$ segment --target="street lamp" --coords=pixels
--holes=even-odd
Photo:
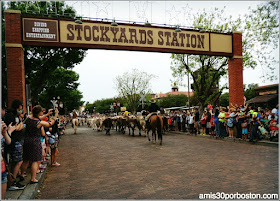
[[[63,103],[64,102],[60,101],[60,97],[58,95],[57,97],[53,97],[53,101],[52,99],[51,102],[53,105],[54,110],[57,109],[59,110],[63,108]]]

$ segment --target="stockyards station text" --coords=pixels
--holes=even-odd
[[[219,192],[213,193],[211,192],[207,194],[199,194],[199,199],[204,200],[214,199],[229,200],[259,200],[261,199],[266,200],[264,199],[278,200],[279,198],[278,194],[263,194],[245,193],[234,193],[228,194],[223,192]]]

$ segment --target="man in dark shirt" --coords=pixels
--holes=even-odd
[[[195,108],[194,124],[194,126],[196,130],[196,134],[199,134],[199,122],[200,118],[199,117],[199,113],[197,108]]]
[[[209,108],[205,109],[207,110],[206,117],[206,134],[210,134],[211,132],[211,125],[210,120],[211,122],[211,116],[210,109]]]
[[[152,99],[150,102],[151,102],[151,104],[148,109],[149,113],[150,112],[147,116],[146,119],[146,123],[149,123],[150,117],[154,114],[159,110],[160,110],[160,107],[156,104],[155,100]]]

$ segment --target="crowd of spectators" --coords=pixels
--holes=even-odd
[[[32,108],[32,112],[28,115],[24,111],[22,101],[17,99],[13,101],[10,109],[6,110],[6,106],[2,104],[1,115],[2,122],[1,125],[1,153],[2,189],[1,199],[5,199],[6,190],[23,190],[26,186],[20,183],[25,180],[27,168],[30,167],[31,177],[30,184],[39,183],[36,178],[36,174],[40,174],[46,167],[47,163],[51,164],[51,166],[59,166],[60,164],[56,161],[58,150],[57,146],[59,142],[60,138],[64,131],[67,121],[64,116],[58,116],[58,110],[49,109],[47,112],[45,109],[38,105]]]
[[[265,139],[273,140],[278,138],[279,128],[278,120],[279,118],[279,112],[278,105],[274,108],[266,108],[237,105],[229,107],[213,107],[209,102],[208,106],[204,109],[202,114],[199,113],[199,109],[195,108],[190,110],[171,110],[166,113],[169,131],[182,131],[197,135],[209,135],[218,138],[222,138],[226,137],[231,138],[237,138],[241,140],[249,140],[251,143],[254,139],[258,140]]]

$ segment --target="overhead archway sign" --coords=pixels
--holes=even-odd
[[[23,18],[23,40],[24,44],[33,45],[44,45],[41,43],[48,43],[52,42],[54,46],[66,46],[97,49],[95,48],[108,49],[145,51],[158,52],[200,54],[227,56],[233,56],[232,43],[232,34],[216,33],[206,32],[202,33],[195,30],[183,30],[180,32],[175,32],[175,29],[170,28],[138,25],[126,24],[120,24],[117,26],[112,26],[108,23],[95,22],[91,21],[83,21],[83,24],[78,24],[69,20],[53,20],[36,18]]]
[[[229,102],[233,104],[243,104],[244,93],[243,84],[242,33],[238,32],[226,33],[202,32],[195,30],[182,29],[181,32],[175,32],[174,28],[167,27],[136,25],[138,24],[123,24],[121,23],[117,26],[113,26],[108,22],[86,21],[84,19],[82,24],[75,23],[73,19],[35,17],[22,15],[19,10],[6,10],[5,15],[6,37],[7,67],[8,105],[10,106],[14,99],[23,99],[24,109],[26,105],[25,89],[24,46],[70,47],[73,48],[123,50],[137,51],[160,52],[186,54],[192,54],[222,56],[228,57],[229,89]]]

